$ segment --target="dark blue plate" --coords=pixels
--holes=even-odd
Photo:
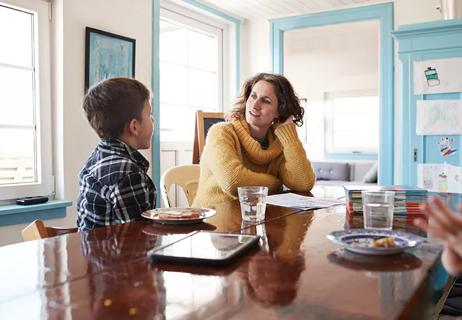
[[[372,255],[387,255],[400,253],[407,249],[415,247],[423,241],[424,239],[418,236],[408,233],[396,231],[388,230],[355,229],[354,229],[349,230],[334,231],[327,235],[327,238],[335,243],[340,245],[347,250],[357,253]],[[395,247],[377,247],[373,246],[373,240],[375,240],[384,237],[394,237]]]

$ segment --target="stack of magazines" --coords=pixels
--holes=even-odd
[[[427,201],[428,193],[426,189],[424,189],[412,186],[401,186],[397,185],[391,186],[362,186],[346,185],[344,186],[346,198],[346,207],[349,214],[362,214],[363,210],[362,199],[362,191],[395,191],[394,208],[394,215],[405,215],[420,214],[419,207],[421,203],[425,203]]]

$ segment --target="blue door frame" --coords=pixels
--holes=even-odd
[[[283,62],[284,32],[297,29],[352,22],[370,20],[378,20],[380,24],[380,144],[378,160],[379,160],[379,184],[388,185],[393,184],[394,180],[394,71],[393,40],[391,36],[391,32],[393,27],[393,3],[382,4],[355,8],[331,11],[292,17],[275,19],[270,21],[271,33],[271,48],[272,70],[276,73],[283,74]]]

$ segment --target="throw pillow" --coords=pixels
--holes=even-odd
[[[378,179],[378,163],[376,162],[366,173],[363,178],[363,182],[368,183],[377,183]]]

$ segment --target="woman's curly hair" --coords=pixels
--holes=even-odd
[[[283,122],[290,116],[294,116],[294,122],[298,127],[303,125],[304,108],[300,105],[298,97],[289,81],[283,75],[264,73],[258,73],[243,84],[240,94],[236,101],[232,110],[226,115],[226,119],[229,121],[240,118],[245,118],[245,114],[246,102],[252,91],[253,86],[258,82],[262,80],[272,84],[275,90],[278,101],[278,106],[279,122]]]

